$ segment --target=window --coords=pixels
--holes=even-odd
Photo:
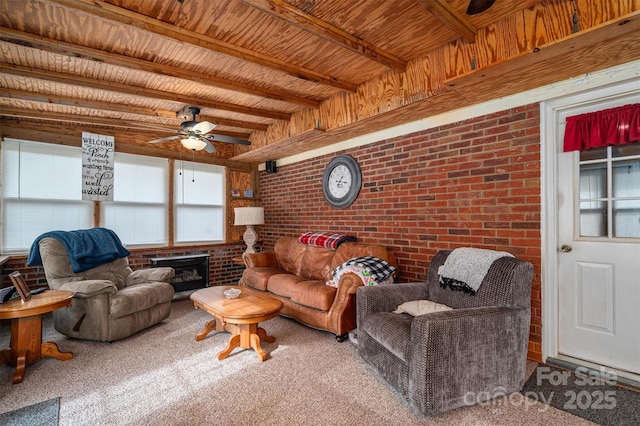
[[[114,197],[113,202],[102,202],[102,225],[115,231],[125,245],[142,244],[146,245],[161,244],[167,244],[168,240],[167,223],[168,199],[168,160],[166,159],[120,153],[116,152],[114,159]]]
[[[198,163],[187,163],[180,161],[176,161],[174,174],[175,234],[175,243],[186,243],[224,241],[224,200],[225,188],[224,184],[225,172],[225,167]]]
[[[72,230],[94,227],[95,208],[100,208],[100,225],[115,230],[125,245],[167,245],[169,238],[169,185],[174,184],[174,241],[181,244],[224,241],[225,207],[225,168],[221,166],[175,161],[175,182],[169,182],[169,159],[164,159],[116,152],[114,159],[114,202],[82,201],[82,148],[12,139],[7,138],[2,143],[0,178],[2,179],[2,253],[26,253],[36,238],[43,233],[55,230]]]
[[[6,138],[2,144],[2,252],[6,253],[27,251],[35,239],[43,233],[53,230],[69,230],[93,227],[93,202],[81,200],[81,152],[79,148],[10,139]]]
[[[640,238],[640,143],[631,144],[580,151],[580,193],[579,197],[580,223],[580,235],[584,237],[625,238]]]

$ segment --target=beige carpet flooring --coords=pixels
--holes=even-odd
[[[56,341],[62,351],[72,351],[75,357],[67,362],[45,358],[27,368],[23,383],[11,384],[14,368],[0,365],[0,413],[60,396],[60,425],[344,425],[587,425],[591,423],[517,394],[481,405],[459,409],[431,418],[425,418],[415,412],[396,392],[380,379],[359,359],[355,348],[350,342],[338,343],[331,334],[311,329],[289,319],[278,317],[261,325],[277,339],[275,343],[262,343],[270,358],[261,363],[252,350],[236,349],[226,360],[218,361],[215,355],[226,346],[229,334],[212,332],[204,341],[196,342],[194,337],[211,317],[206,313],[195,309],[189,300],[173,302],[171,316],[162,323],[127,339],[112,343],[104,343],[69,339],[55,332],[50,314],[44,317],[44,341]],[[3,322],[0,332],[0,347],[9,346],[10,326]]]

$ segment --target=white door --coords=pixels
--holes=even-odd
[[[640,95],[634,93],[571,107],[559,113],[557,138],[558,208],[558,354],[640,375],[640,142],[579,152],[562,153],[562,140],[565,117],[639,102]]]

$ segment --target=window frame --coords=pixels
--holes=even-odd
[[[166,236],[165,242],[148,244],[129,243],[128,247],[143,248],[153,248],[183,246],[189,245],[193,246],[219,244],[227,244],[229,238],[226,219],[228,214],[229,202],[226,191],[229,169],[227,165],[194,161],[195,165],[199,165],[220,167],[221,186],[219,204],[214,207],[220,211],[220,225],[222,234],[221,239],[202,241],[183,241],[176,243],[178,224],[176,220],[178,207],[175,201],[174,189],[175,181],[174,171],[179,160],[158,156],[138,154],[130,154],[120,151],[116,151],[116,156],[123,154],[138,156],[145,158],[160,158],[168,161],[168,177],[165,182],[166,204],[166,224],[165,228]],[[80,192],[78,200],[73,200],[74,203],[91,203],[89,223],[94,227],[103,226],[104,222],[102,203],[107,202],[82,200]],[[21,254],[29,251],[29,247],[21,247],[14,250],[5,250],[4,215],[5,201],[4,188],[0,187],[0,212],[3,225],[0,229],[1,253]],[[69,146],[56,143],[13,138],[0,139],[1,148],[0,152],[4,153],[4,142],[10,141],[57,146],[78,151],[78,160],[82,162],[82,150],[80,146]],[[6,171],[0,171],[0,185],[4,183]],[[52,199],[45,199],[48,203]]]
[[[227,242],[226,216],[227,206],[226,196],[227,190],[226,178],[228,171],[227,167],[221,165],[191,162],[191,168],[184,166],[186,161],[180,160],[174,160],[173,168],[173,192],[172,209],[173,213],[172,230],[172,242],[174,246],[179,246],[205,244],[218,244]],[[179,239],[179,211],[180,207],[190,207],[188,206],[199,207],[208,210],[212,209],[220,211],[220,220],[219,225],[222,231],[221,239],[203,239],[199,240]],[[213,172],[216,168],[215,173],[221,182],[221,187],[218,194],[214,194],[212,202],[206,203],[184,202],[185,195],[188,199],[193,193],[185,190],[190,181],[195,184],[201,183],[202,175],[198,178],[197,174]],[[179,201],[179,196],[182,196],[183,202]],[[218,202],[214,202],[217,196]],[[191,190],[198,189],[193,187]],[[188,177],[191,173],[191,179]]]

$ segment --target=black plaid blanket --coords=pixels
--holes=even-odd
[[[334,269],[333,274],[334,276],[343,269],[349,266],[356,265],[360,266],[369,270],[375,281],[382,281],[388,278],[394,274],[396,270],[394,266],[379,258],[371,256],[365,256],[363,257],[353,258],[345,262],[341,265]]]

